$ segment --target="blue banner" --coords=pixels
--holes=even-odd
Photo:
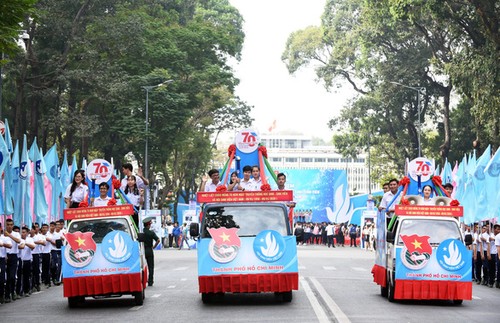
[[[472,251],[468,250],[461,241],[454,239],[447,239],[439,244],[438,248],[432,248],[432,252],[425,252],[419,253],[417,251],[410,253],[406,247],[396,247],[396,279],[407,280],[423,280],[446,281],[457,281],[470,282],[472,278]]]
[[[236,237],[237,243],[230,232],[220,234],[227,242],[218,241],[217,237],[213,239],[209,238],[204,238],[199,241],[197,246],[198,252],[198,276],[209,276],[225,274],[251,274],[274,273],[285,273],[298,272],[298,264],[297,257],[296,240],[294,236],[281,236],[278,232],[271,230],[266,230],[261,232],[255,237]]]

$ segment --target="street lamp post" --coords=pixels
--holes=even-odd
[[[390,83],[401,86],[406,88],[411,89],[417,92],[417,98],[418,118],[418,157],[421,157],[421,100],[422,102],[420,95],[422,94],[425,99],[426,92],[426,88],[424,87],[415,87],[409,86],[396,82],[390,82]]]
[[[149,86],[141,86],[146,92],[145,116],[145,146],[144,167],[144,177],[149,181],[149,174],[148,151],[149,127],[149,91],[167,84],[173,82],[171,79],[157,85]],[[149,185],[145,192],[145,211],[147,217],[148,211],[150,207],[150,196]]]

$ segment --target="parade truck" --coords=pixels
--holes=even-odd
[[[87,207],[68,209],[64,210],[64,219],[69,221],[68,230],[65,234],[65,244],[62,248],[62,268],[64,291],[64,295],[68,300],[69,307],[75,307],[83,303],[86,297],[91,297],[95,299],[133,295],[136,305],[143,305],[148,272],[144,257],[143,236],[139,232],[131,216],[134,212],[133,206],[129,204],[100,207]]]
[[[198,261],[198,280],[202,301],[208,303],[227,293],[255,293],[272,292],[284,302],[292,302],[292,290],[298,290],[298,267],[296,241],[292,231],[290,214],[284,201],[291,201],[292,191],[257,191],[253,192],[198,192],[198,201],[205,202],[201,216],[201,226],[196,223],[191,223],[190,234],[199,238],[197,243]]]
[[[441,185],[441,179],[437,176],[425,176],[423,172],[411,173],[400,182],[400,188],[389,205],[399,200],[399,204],[395,205],[393,212],[388,212],[390,206],[377,215],[377,222],[376,259],[372,271],[374,282],[380,285],[381,295],[388,298],[390,302],[401,300],[448,300],[458,305],[465,300],[472,300],[472,252],[465,247],[463,234],[460,228],[460,218],[463,214],[463,210],[458,201],[450,199]],[[424,205],[422,196],[418,193],[427,185],[432,186],[434,197]],[[392,217],[386,218],[387,213]],[[414,194],[405,194],[409,192]]]

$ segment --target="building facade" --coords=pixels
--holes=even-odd
[[[269,161],[272,167],[277,170],[289,168],[304,169],[309,169],[313,168],[322,169],[328,168],[333,169],[346,170],[348,179],[350,194],[355,193],[360,194],[369,193],[369,184],[371,187],[371,191],[380,190],[379,184],[369,181],[369,171],[367,157],[365,154],[359,154],[356,159],[350,158],[345,158],[341,155],[335,152],[334,146],[321,146],[313,145],[312,138],[301,135],[293,135],[265,134],[261,136],[261,142],[268,150]]]

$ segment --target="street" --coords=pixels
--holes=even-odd
[[[62,295],[62,286],[46,289],[11,303],[0,305],[0,322],[13,322],[20,319],[24,322],[40,322],[43,316],[43,321],[98,322],[120,321],[125,322],[166,322],[184,320],[195,322],[305,322],[419,322],[497,322],[500,311],[498,304],[500,289],[473,285],[473,301],[464,301],[463,305],[457,307],[450,302],[424,302],[408,301],[392,303],[380,296],[379,287],[373,283],[370,271],[373,264],[374,253],[350,247],[330,249],[323,246],[299,246],[299,261],[300,283],[299,291],[294,291],[292,303],[282,303],[272,294],[228,294],[214,304],[204,305],[198,292],[197,277],[196,250],[186,250],[168,249],[155,251],[156,268],[155,273],[155,285],[146,289],[146,299],[143,306],[135,306],[132,297],[126,296],[121,298],[93,300],[89,298],[82,307],[75,309],[68,309],[67,301]]]

